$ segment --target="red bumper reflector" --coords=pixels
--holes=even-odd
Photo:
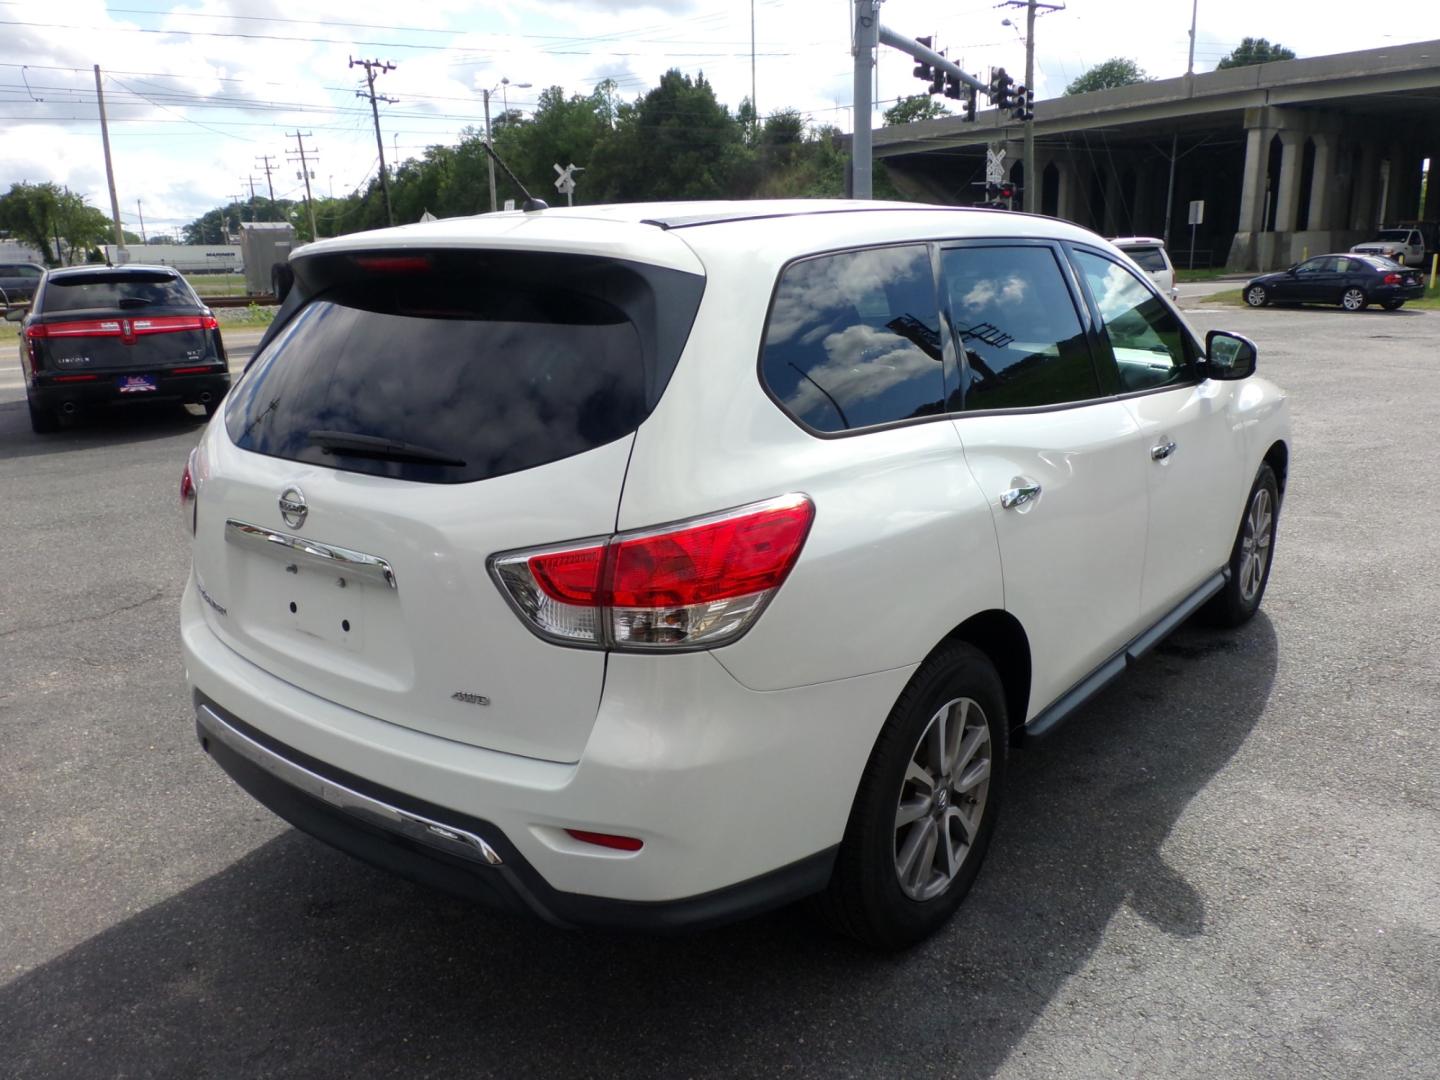
[[[93,374],[75,374],[73,375],[59,375],[54,377],[53,381],[59,383],[90,381],[97,381],[100,376]]]
[[[572,837],[581,841],[603,847],[625,851],[639,851],[643,846],[643,841],[637,838],[568,828],[564,831]]]
[[[202,373],[219,370],[219,365],[207,365],[205,366],[196,366],[172,369],[168,374],[179,375]]]

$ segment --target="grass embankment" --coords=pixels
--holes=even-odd
[[[201,297],[230,296],[243,296],[247,292],[244,274],[193,274],[185,276],[188,282]]]
[[[1175,267],[1175,278],[1178,283],[1199,282],[1216,280],[1226,275],[1226,271],[1222,268],[1186,269]]]
[[[1201,304],[1237,307],[1246,307],[1242,292],[1245,282],[1236,282],[1234,287],[1210,294],[1196,301]],[[1440,310],[1440,285],[1435,288],[1428,288],[1422,299],[1406,301],[1403,310]]]

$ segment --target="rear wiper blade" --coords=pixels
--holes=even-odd
[[[150,306],[153,302],[152,300],[140,297],[121,297],[118,302],[118,306],[122,308],[130,308],[146,306]]]
[[[465,461],[431,448],[376,436],[328,430],[315,430],[308,433],[309,443],[320,446],[325,453],[341,453],[390,460],[420,462],[459,467],[465,466]]]

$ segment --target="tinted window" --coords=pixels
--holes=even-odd
[[[971,247],[944,251],[942,288],[950,320],[962,350],[962,402],[965,410],[1041,406],[1096,398],[1100,392],[1084,332],[1055,255],[1049,247]]]
[[[1144,270],[1154,272],[1162,272],[1169,269],[1166,263],[1164,256],[1159,248],[1154,246],[1147,247],[1126,247],[1121,249]]]
[[[81,275],[51,276],[44,290],[44,308],[47,312],[85,309],[158,307],[165,306],[196,306],[197,302],[184,280],[173,275],[96,273]]]
[[[456,256],[435,271],[398,278],[363,274],[322,289],[269,343],[229,398],[226,426],[236,445],[264,454],[370,474],[430,482],[466,482],[507,474],[580,453],[632,433],[648,411],[646,369],[655,336],[657,302],[635,273],[595,267],[603,260],[511,260],[492,255],[467,262]],[[687,325],[698,303],[698,289],[660,298],[688,308]],[[581,263],[588,288],[564,287],[565,270],[575,276]],[[393,445],[370,452],[343,437]],[[626,307],[650,324],[642,334]]]
[[[1297,273],[1306,274],[1325,272],[1333,268],[1334,260],[1322,257],[1318,257],[1299,264],[1295,269]]]
[[[32,265],[23,264],[0,266],[0,276],[19,278],[28,278],[38,280],[42,273],[41,269]]]
[[[1099,312],[1117,363],[1122,391],[1144,390],[1188,379],[1190,370],[1181,327],[1173,311],[1125,267],[1108,259],[1082,251],[1075,255]]]
[[[766,328],[762,358],[762,379],[788,412],[812,428],[829,433],[940,413],[944,408],[943,356],[932,269],[926,245],[908,245],[823,256],[792,264],[782,274]]]

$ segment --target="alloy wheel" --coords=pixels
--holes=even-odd
[[[987,719],[979,703],[964,696],[945,703],[934,713],[914,748],[904,777],[895,816],[894,867],[901,889],[913,901],[928,901],[944,892],[958,874],[977,837],[985,811],[991,773],[993,751]]]
[[[1260,307],[1265,305],[1266,301],[1266,292],[1264,288],[1260,286],[1255,286],[1248,290],[1245,298],[1247,303],[1253,307]]]
[[[1274,517],[1270,492],[1262,486],[1255,492],[1246,516],[1241,546],[1241,556],[1239,572],[1239,585],[1242,599],[1247,604],[1253,601],[1263,582],[1270,557],[1273,534]]]
[[[1344,293],[1342,297],[1342,306],[1349,311],[1358,311],[1363,309],[1366,305],[1365,295],[1362,290],[1355,288],[1351,288]]]

